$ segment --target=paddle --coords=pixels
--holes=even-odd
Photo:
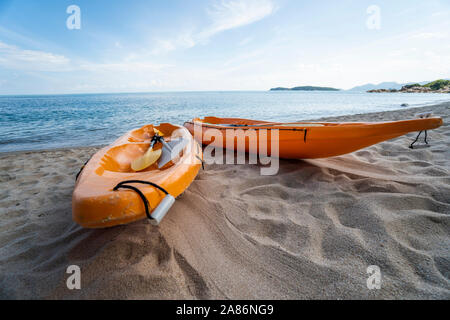
[[[153,150],[155,149],[153,149],[156,142],[158,142],[162,140],[163,133],[158,130],[155,127],[155,134],[152,139],[149,148],[144,155],[134,160],[131,164],[131,166],[132,170],[137,171],[141,171],[147,168],[152,165],[160,158],[162,153],[162,149]]]

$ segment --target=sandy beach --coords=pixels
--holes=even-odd
[[[158,228],[145,221],[103,230],[86,230],[75,224],[71,216],[71,198],[76,174],[84,162],[100,148],[92,147],[0,154],[0,299],[292,299],[450,299],[450,102],[440,105],[386,112],[321,119],[329,121],[385,121],[413,118],[416,113],[430,111],[444,119],[444,126],[429,133],[429,148],[408,149],[417,132],[343,156],[327,159],[304,161],[280,161],[280,170],[277,176],[261,176],[257,165],[208,165],[179,199]],[[81,266],[82,290],[68,290],[66,286],[66,268],[70,265]],[[367,289],[367,268],[370,264],[379,266],[382,276],[381,290]]]

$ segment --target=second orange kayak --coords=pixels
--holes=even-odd
[[[279,157],[287,159],[308,159],[332,157],[345,154],[391,139],[413,132],[429,130],[440,127],[443,123],[442,118],[436,117],[388,122],[361,123],[363,122],[350,123],[306,122],[282,123],[233,118],[226,118],[206,117],[202,119],[197,118],[183,124],[198,141],[206,145],[210,144],[216,147],[223,147],[243,152],[260,152],[261,141],[267,146],[267,156],[271,153],[273,143],[278,143]],[[234,140],[227,143],[227,137]],[[245,143],[238,143],[238,141],[245,141]]]

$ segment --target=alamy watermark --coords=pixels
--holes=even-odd
[[[278,174],[279,168],[279,160],[280,138],[278,129],[242,129],[236,128],[224,129],[208,128],[194,121],[194,138],[200,145],[207,144],[203,152],[203,161],[207,164],[261,164],[260,173],[265,176]],[[248,153],[248,163],[246,158]]]
[[[366,271],[369,276],[366,282],[367,288],[370,290],[375,290],[373,289],[380,290],[381,288],[381,271],[379,267],[375,265],[372,265],[368,267]]]
[[[81,288],[81,270],[79,266],[75,265],[71,265],[67,268],[66,273],[71,275],[66,279],[66,285],[69,290],[80,290]]]
[[[380,30],[381,28],[381,8],[377,5],[372,5],[368,7],[366,12],[369,16],[366,21],[366,25],[369,30]]]
[[[69,30],[77,30],[81,29],[81,10],[79,6],[75,5],[71,5],[67,7],[66,12],[66,13],[71,15],[66,19],[66,25]]]

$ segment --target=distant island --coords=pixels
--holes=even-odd
[[[289,88],[279,87],[275,88],[271,88],[270,91],[340,91],[340,89],[333,88],[329,87],[325,87],[309,86],[298,86],[300,87]]]
[[[422,85],[418,83],[405,85],[400,89],[396,89],[392,88],[388,89],[377,89],[369,90],[366,92],[373,93],[384,93],[389,92],[396,93],[394,92],[417,93],[450,93],[450,80],[445,80],[441,79],[428,83]]]

